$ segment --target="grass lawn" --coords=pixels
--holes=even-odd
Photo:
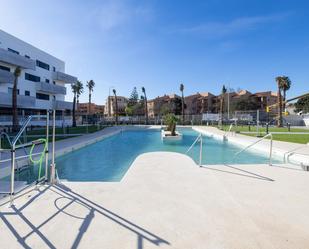
[[[290,142],[304,144],[309,143],[309,133],[309,129],[299,128],[292,128],[291,127],[290,132],[307,132],[308,134],[273,134],[273,138],[274,140]],[[249,126],[236,126],[238,127],[233,126],[232,131],[240,132],[241,134],[251,136],[257,136],[257,134],[255,133],[247,134],[249,133],[241,133],[244,132],[256,132],[256,126],[251,126],[249,131]],[[287,127],[277,128],[279,127],[269,127],[269,132],[289,132]],[[266,135],[266,127],[259,127],[259,136],[263,136]],[[223,129],[228,131],[229,127],[230,126],[224,126]]]
[[[73,137],[75,136],[60,136],[58,135],[69,134],[81,134],[92,133],[105,128],[105,127],[100,126],[99,128],[97,125],[91,125],[93,126],[88,126],[88,131],[86,126],[70,127],[66,127],[65,129],[61,128],[56,128],[56,135],[56,140],[60,140]],[[46,131],[43,127],[43,129],[37,129],[29,131],[26,132],[27,138],[27,142],[29,142],[35,140],[39,138],[45,138]],[[1,144],[1,148],[5,148],[6,149],[10,148],[7,140],[3,138],[2,137]],[[52,128],[49,129],[49,134],[51,135],[52,133]],[[23,136],[21,136],[21,141],[23,141]],[[16,134],[10,134],[10,136],[13,136]],[[38,137],[36,136],[40,135],[43,137]],[[51,136],[48,138],[51,140]],[[12,137],[11,138],[12,141]]]

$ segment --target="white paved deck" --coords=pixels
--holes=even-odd
[[[309,172],[274,166],[210,166],[206,168],[200,168],[186,155],[164,152],[142,154],[137,158],[125,177],[120,183],[67,183],[61,187],[41,187],[40,192],[32,191],[15,201],[15,207],[9,209],[7,205],[0,207],[0,248],[96,248],[119,249],[173,248],[196,249],[200,248],[223,249],[253,249],[258,248],[273,249],[309,249]]]

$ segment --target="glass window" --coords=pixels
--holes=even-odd
[[[26,55],[24,56],[29,59],[30,59],[30,56]]]
[[[50,83],[50,80],[49,79],[45,79],[46,84],[47,83]]]
[[[1,66],[0,64],[0,69],[3,70],[10,72],[10,68],[9,67]]]
[[[26,90],[25,92],[25,96],[30,96],[30,91]]]
[[[19,54],[19,52],[13,49],[9,48],[8,47],[8,51],[13,52],[11,53]]]
[[[44,69],[49,70],[50,68],[50,66],[48,64],[38,60],[36,60],[36,66],[40,67]]]
[[[56,70],[56,69],[53,65],[53,72],[57,71]]]
[[[36,82],[40,82],[40,77],[27,73],[25,73],[25,79],[31,81]]]
[[[36,98],[38,99],[45,100],[49,100],[49,95],[40,93],[36,93]]]

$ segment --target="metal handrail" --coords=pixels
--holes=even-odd
[[[32,117],[33,116],[29,116],[24,122],[21,129],[20,129],[18,133],[15,137],[12,142],[12,147],[15,147],[16,144],[19,139],[23,133],[30,121],[31,121]]]
[[[229,129],[225,131],[224,135],[222,136],[226,137],[228,137],[226,136],[230,133],[233,126],[233,122],[231,125],[230,123]]]
[[[262,141],[268,137],[272,138],[270,140],[270,145],[269,160],[269,164],[271,167],[272,163],[272,156],[273,138],[272,133],[270,133],[266,135],[260,139],[249,145],[244,148],[238,152],[234,154],[233,160],[235,160],[236,157],[240,154],[253,146],[258,143]]]
[[[186,154],[191,150],[198,141],[200,141],[200,146],[199,161],[199,165],[201,168],[202,164],[202,155],[203,141],[202,134],[200,133],[196,139],[189,148],[186,152]]]

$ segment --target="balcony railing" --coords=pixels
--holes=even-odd
[[[58,110],[72,110],[73,106],[73,103],[72,102],[62,101],[56,100],[55,103],[55,109]]]
[[[77,77],[69,75],[70,74],[66,74],[58,71],[54,73],[54,79],[55,81],[59,81],[67,83],[76,83],[77,81]]]
[[[65,95],[66,93],[66,88],[62,86],[51,84],[43,82],[37,82],[36,85],[36,90],[39,91],[47,93],[56,94],[61,94]]]
[[[36,98],[31,96],[18,95],[17,98],[17,106],[20,108],[34,108],[36,104]],[[7,93],[0,93],[0,104],[1,106],[10,107],[12,106],[12,95]]]
[[[11,65],[18,66],[24,69],[30,69],[35,70],[35,61],[31,59],[25,57],[11,52],[4,49],[0,48],[0,61]]]
[[[0,83],[8,83],[12,84],[14,81],[14,77],[13,73],[3,70],[0,69]]]

